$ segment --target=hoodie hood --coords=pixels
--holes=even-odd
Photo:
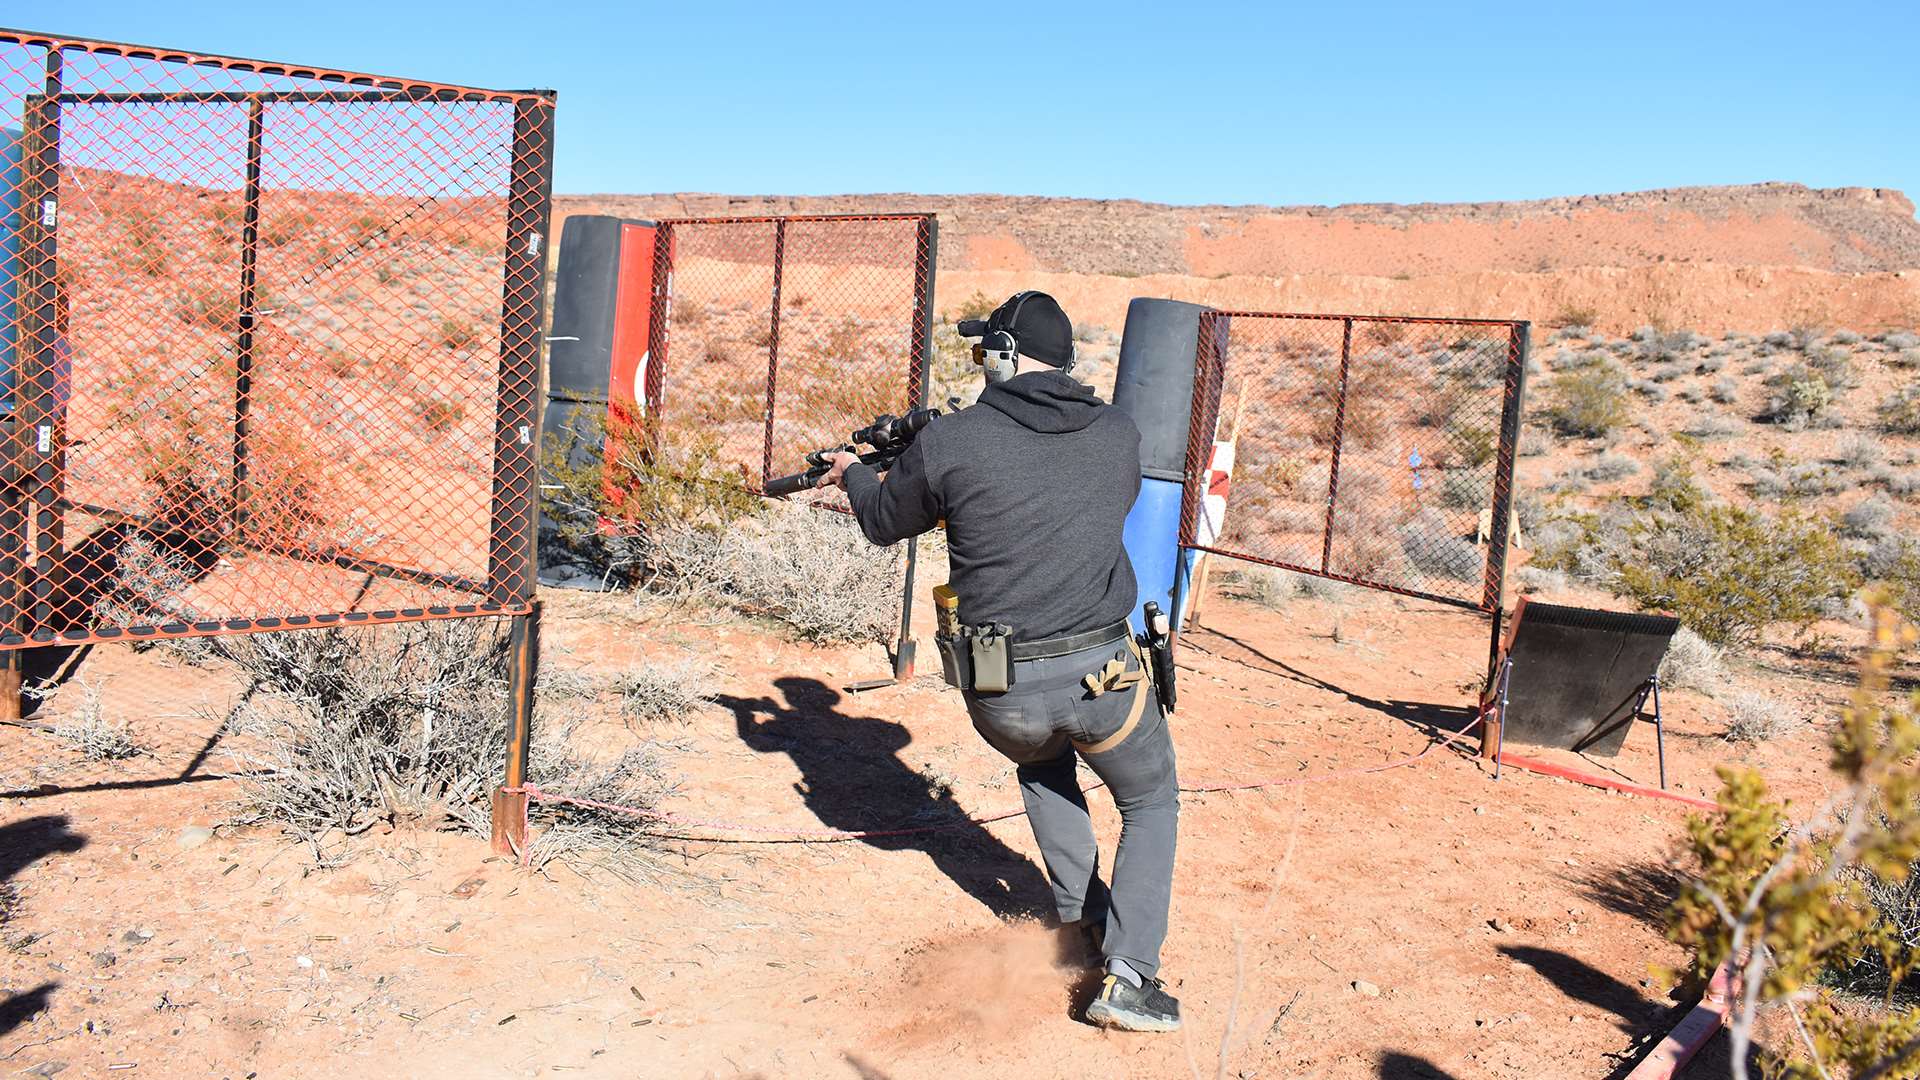
[[[1057,434],[1079,431],[1091,425],[1107,405],[1089,387],[1060,371],[1040,371],[1019,375],[1004,382],[987,386],[979,396],[978,403],[994,409],[1032,431],[1043,434]]]

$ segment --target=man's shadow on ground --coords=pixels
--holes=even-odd
[[[837,710],[842,693],[816,679],[790,676],[774,680],[787,702],[784,707],[767,697],[748,699],[722,694],[714,700],[734,713],[740,738],[757,752],[788,754],[803,773],[797,788],[809,809],[829,828],[851,831],[946,826],[938,831],[865,838],[861,841],[884,851],[917,850],[926,853],[941,872],[1000,917],[1044,916],[1052,912],[1051,889],[1033,862],[992,835],[982,824],[964,822],[966,814],[943,783],[913,768],[897,755],[913,740],[904,725],[877,717],[848,715]]]

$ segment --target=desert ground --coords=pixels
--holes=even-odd
[[[261,696],[235,664],[201,648],[96,646],[24,726],[0,726],[0,1064],[22,1075],[804,1077],[1154,1076],[1513,1077],[1622,1075],[1684,1012],[1660,915],[1676,886],[1667,867],[1692,806],[1507,770],[1496,782],[1467,730],[1488,659],[1486,616],[1428,602],[1223,564],[1180,653],[1183,828],[1165,973],[1187,1014],[1183,1033],[1161,1037],[1102,1032],[1077,1019],[1093,984],[1084,958],[1045,920],[1047,897],[1009,767],[969,730],[957,698],[928,673],[930,616],[918,605],[921,674],[904,685],[851,691],[888,670],[879,644],[815,644],[781,621],[681,590],[546,590],[541,726],[608,756],[645,746],[664,782],[631,829],[649,840],[635,862],[610,865],[588,853],[527,870],[447,813],[400,812],[310,845],[259,814],[248,778],[261,746],[226,720]],[[1678,456],[1704,491],[1763,515],[1820,519],[1862,576],[1904,565],[1920,507],[1920,439],[1888,411],[1920,376],[1920,228],[1899,192],[1766,186],[1469,207],[1201,208],[893,196],[812,201],[691,196],[573,196],[559,210],[647,215],[933,208],[942,214],[939,312],[1032,286],[1054,289],[1076,318],[1089,379],[1109,386],[1127,297],[1158,294],[1248,308],[1532,318],[1531,402],[1520,448],[1514,593],[1630,611],[1611,559]],[[1828,781],[1825,747],[1864,637],[1858,604],[1836,594],[1804,620],[1675,671],[1665,701],[1670,792],[1710,799],[1721,763],[1749,763],[1802,806],[1818,801]],[[718,293],[682,307],[681,355],[718,391],[752,365],[759,314]],[[835,315],[825,268],[791,328],[818,354],[847,343],[880,357],[900,307]],[[762,383],[729,387],[697,421],[751,472]],[[1648,786],[1657,776],[1651,727],[1640,724],[1614,759],[1528,748],[1531,755]],[[632,712],[633,672],[699,671],[694,700],[664,716]],[[790,382],[857,414],[894,392],[877,360],[871,378]],[[1566,422],[1568,399],[1597,372],[1621,408],[1601,431]],[[449,455],[492,406],[406,429],[425,456]],[[448,372],[469,372],[473,342],[438,343]],[[923,548],[922,591],[945,572],[938,544]],[[801,415],[781,438],[803,445],[825,420]],[[372,401],[401,402],[416,391],[403,371]],[[1095,793],[1096,819],[1109,854],[1118,821]],[[1817,374],[1826,396],[1785,400]],[[808,513],[858,551],[830,512]],[[710,280],[746,280],[715,258]]]

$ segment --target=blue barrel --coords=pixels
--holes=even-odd
[[[1116,375],[1114,405],[1129,413],[1141,431],[1142,487],[1125,523],[1124,541],[1139,587],[1131,618],[1136,632],[1141,632],[1141,606],[1150,599],[1171,617],[1179,610],[1176,594],[1183,578],[1179,546],[1179,530],[1199,322],[1205,306],[1166,299],[1135,298],[1129,304]]]

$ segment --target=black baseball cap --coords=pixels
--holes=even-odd
[[[1043,292],[1029,291],[1012,296],[984,320],[964,320],[955,329],[964,337],[977,337],[1003,330],[1015,339],[1020,354],[1056,367],[1065,367],[1073,361],[1073,332],[1070,320],[1056,300]]]

